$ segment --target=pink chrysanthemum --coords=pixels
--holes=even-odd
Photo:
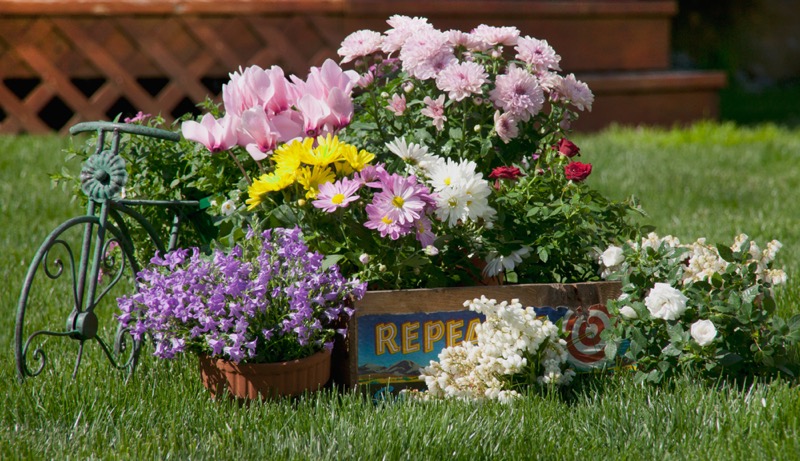
[[[367,56],[380,50],[383,41],[383,37],[380,33],[370,30],[359,30],[349,35],[342,41],[341,46],[336,53],[343,57],[341,62],[346,63],[360,57]]]
[[[508,68],[508,73],[497,77],[496,82],[496,87],[490,91],[490,98],[495,105],[511,115],[511,117],[517,120],[527,121],[542,109],[544,102],[543,91],[535,77],[523,69],[512,65]]]
[[[430,219],[426,216],[422,216],[415,224],[416,236],[417,240],[418,240],[423,248],[431,245],[435,242],[436,238],[435,234],[432,231],[432,227]]]
[[[454,47],[463,47],[471,51],[478,51],[484,48],[484,43],[472,34],[453,29],[446,32],[448,36],[448,43]]]
[[[592,105],[594,100],[594,96],[586,83],[577,80],[573,74],[570,74],[563,78],[559,87],[560,98],[567,101],[582,111],[587,110],[591,112]]]
[[[333,183],[329,182],[323,184],[319,186],[319,191],[317,195],[317,199],[312,202],[314,207],[319,208],[328,213],[332,213],[338,209],[347,207],[351,202],[356,201],[359,197],[356,193],[362,184],[359,181],[342,178],[341,180]]]
[[[374,82],[374,75],[372,71],[368,71],[360,76],[359,79],[356,83],[356,86],[360,88],[366,88]]]
[[[389,236],[392,240],[396,240],[402,236],[408,234],[412,229],[413,225],[403,225],[389,217],[381,208],[376,205],[371,203],[366,206],[366,211],[368,215],[368,219],[364,224],[365,227],[379,231],[382,238]]]
[[[483,42],[490,47],[500,45],[512,46],[517,44],[518,39],[520,32],[516,27],[496,27],[483,24],[475,28],[471,33],[475,37]]]
[[[426,29],[433,29],[432,25],[428,23],[426,18],[415,17],[413,18],[401,15],[393,15],[386,22],[393,28],[386,31],[381,48],[385,53],[391,53],[402,48],[408,38],[414,35],[421,30]]]
[[[413,77],[421,80],[425,80],[433,78],[450,63],[456,60],[452,47],[449,43],[447,34],[431,28],[432,29],[422,29],[407,39],[400,51],[399,55],[403,70]]]
[[[482,65],[474,62],[452,63],[436,76],[436,84],[439,89],[448,93],[449,98],[460,101],[472,94],[482,94],[481,87],[488,79],[488,75]]]
[[[425,208],[433,206],[434,202],[430,195],[430,191],[425,185],[418,183],[415,176],[402,176],[398,174],[392,174],[381,177],[382,191],[374,195],[373,204],[380,210],[382,215],[386,216],[402,225],[412,224],[423,216]]]
[[[559,64],[561,58],[549,44],[546,40],[540,40],[527,36],[519,38],[515,51],[517,51],[516,58],[530,65],[537,72],[543,72],[549,70],[561,70]]]
[[[422,100],[427,107],[420,111],[421,114],[433,119],[432,124],[436,127],[437,131],[441,131],[443,128],[443,124],[447,121],[447,117],[444,114],[444,95],[441,95],[435,100],[427,96]]]
[[[402,116],[407,108],[407,103],[406,99],[404,95],[393,94],[391,99],[386,107],[392,113],[397,116]]]
[[[496,111],[494,115],[494,127],[495,131],[502,141],[506,144],[518,136],[519,132],[516,121],[507,113],[500,114],[500,111]]]

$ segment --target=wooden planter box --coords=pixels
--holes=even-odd
[[[395,392],[405,388],[423,388],[424,384],[419,378],[419,368],[438,358],[439,352],[445,347],[475,339],[474,327],[481,321],[479,315],[464,308],[464,302],[483,296],[499,301],[517,299],[525,306],[534,306],[537,312],[553,321],[562,320],[562,326],[568,333],[568,348],[571,364],[581,371],[605,366],[603,347],[599,334],[610,321],[604,303],[619,296],[621,287],[616,281],[568,284],[533,284],[367,292],[364,298],[356,304],[356,312],[350,323],[348,344],[334,351],[334,381],[348,387],[357,387],[370,394],[389,391]]]

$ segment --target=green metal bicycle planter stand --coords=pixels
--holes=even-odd
[[[42,345],[36,346],[42,337],[59,337],[78,341],[77,352],[72,375],[74,379],[80,366],[86,344],[95,341],[113,366],[132,373],[136,366],[142,342],[134,339],[126,329],[117,327],[112,345],[101,337],[96,308],[113,287],[126,275],[136,274],[139,270],[129,226],[123,217],[128,217],[128,222],[143,227],[158,253],[176,249],[180,227],[190,214],[199,212],[208,206],[207,200],[130,200],[122,197],[123,188],[127,180],[125,161],[119,154],[122,133],[159,138],[164,140],[178,142],[181,136],[177,133],[139,125],[108,122],[87,122],[78,124],[69,129],[72,135],[87,132],[97,132],[96,150],[85,161],[80,172],[81,190],[88,198],[86,214],[68,219],[50,233],[38,249],[29,266],[21,291],[17,308],[15,330],[15,357],[19,380],[39,375],[47,365],[47,355]],[[40,329],[26,335],[26,313],[36,277],[41,270],[48,279],[54,281],[70,276],[73,304],[62,329]],[[167,245],[155,227],[137,208],[150,206],[166,207],[172,216]],[[81,234],[80,246],[76,251],[65,236],[70,229]],[[98,280],[107,273],[113,274],[102,286]],[[28,363],[30,354],[37,363],[32,368]]]

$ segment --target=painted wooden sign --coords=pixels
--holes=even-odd
[[[389,291],[369,291],[356,306],[356,312],[350,323],[347,351],[338,357],[339,369],[334,372],[345,385],[362,387],[369,393],[380,391],[397,391],[404,388],[421,388],[425,385],[419,378],[419,370],[438,358],[438,354],[443,348],[474,340],[476,336],[475,328],[482,320],[481,316],[464,307],[464,301],[485,296],[499,301],[517,299],[525,306],[533,306],[540,315],[554,321],[562,320],[562,326],[568,333],[568,348],[571,363],[578,369],[589,369],[603,365],[604,356],[600,333],[610,322],[604,302],[619,295],[620,285],[615,282],[592,283],[511,285]]]

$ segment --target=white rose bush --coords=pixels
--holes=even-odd
[[[672,236],[661,237],[652,233],[638,242],[631,241],[621,247],[612,247],[600,256],[601,273],[610,280],[619,280],[622,284],[622,297],[608,302],[608,312],[618,320],[600,334],[606,343],[606,358],[634,364],[637,382],[645,381],[659,383],[678,373],[707,379],[754,377],[770,377],[780,374],[797,377],[797,363],[793,362],[791,351],[800,341],[800,314],[786,321],[775,314],[774,287],[786,282],[786,273],[772,266],[781,242],[771,241],[763,249],[746,235],[738,235],[731,246],[707,244],[704,238],[687,245]]]

